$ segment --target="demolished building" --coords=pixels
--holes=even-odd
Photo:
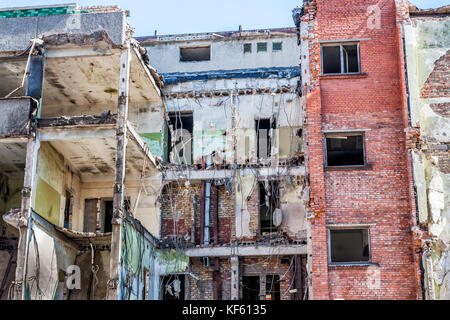
[[[13,261],[2,259],[2,271],[6,271],[2,285],[3,293],[7,288],[9,299],[159,299],[159,274],[186,264],[183,256],[174,263],[172,253],[159,251],[159,217],[158,198],[161,181],[159,169],[161,159],[154,155],[143,137],[148,132],[143,124],[147,116],[153,113],[160,116],[160,128],[153,123],[152,130],[162,130],[163,117],[159,77],[149,65],[145,52],[132,37],[132,29],[126,19],[126,12],[118,7],[94,7],[80,8],[76,5],[0,9],[0,69],[2,80],[0,88],[1,130],[0,145],[2,149],[0,170],[2,185],[2,214],[9,225],[1,224],[6,229],[5,236],[18,238],[18,247],[12,250],[7,246],[7,250],[17,254],[15,276],[11,277]],[[81,278],[68,287],[72,272]]]
[[[163,96],[167,112],[167,143],[161,155],[168,162],[162,168],[163,178],[161,225],[161,239],[166,247],[173,248],[189,257],[190,270],[198,279],[175,274],[165,280],[168,285],[175,279],[183,283],[183,299],[301,300],[307,298],[306,263],[307,242],[306,211],[307,194],[303,147],[303,115],[299,93],[300,73],[296,28],[262,30],[243,30],[227,32],[169,35],[138,38],[142,46],[146,47],[153,65],[164,78]]]
[[[417,237],[415,245],[421,249],[421,260],[423,268],[423,287],[426,299],[446,300],[450,299],[450,190],[450,93],[449,89],[450,71],[450,42],[448,35],[450,28],[450,6],[434,9],[422,10],[403,1],[399,1],[400,12],[398,22],[401,26],[405,55],[404,62],[406,70],[405,79],[405,94],[409,111],[407,137],[407,144],[413,167],[413,176],[416,199],[418,226],[415,230]]]
[[[0,9],[0,185],[0,299],[275,300],[338,299],[449,299],[449,192],[448,51],[449,7],[421,11],[404,0],[304,0],[293,12],[296,27],[271,29],[168,35],[134,38],[125,11],[116,6],[80,8],[76,5]]]

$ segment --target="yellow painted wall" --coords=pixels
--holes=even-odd
[[[40,215],[52,223],[58,224],[61,207],[61,196],[63,188],[64,178],[64,159],[49,143],[43,142],[40,147],[38,155],[37,174],[36,188],[33,199],[33,209]]]

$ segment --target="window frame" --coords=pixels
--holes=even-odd
[[[362,73],[361,68],[360,44],[360,42],[358,41],[350,41],[348,42],[338,42],[322,43],[320,44],[321,48],[321,74],[322,76],[333,75],[345,75],[360,74]],[[341,47],[340,48],[340,56],[341,72],[339,73],[324,73],[324,59],[323,48],[326,47],[335,47],[337,46]],[[344,72],[344,57],[343,46],[347,46],[345,45],[357,45],[357,50],[358,68],[358,72]]]
[[[348,225],[350,226],[327,227],[327,233],[328,237],[327,241],[328,251],[328,261],[329,265],[373,265],[372,258],[371,233],[370,226],[352,225]],[[369,252],[369,259],[366,261],[357,261],[337,262],[332,262],[331,243],[331,230],[367,230],[367,240]]]
[[[272,52],[281,52],[283,49],[283,42],[281,41],[274,41],[276,42],[272,42]],[[279,44],[280,45],[280,49],[276,50],[275,48],[274,50],[274,46],[275,44]]]
[[[268,52],[267,43],[268,42],[258,42],[257,45],[257,53],[262,52]],[[260,48],[259,48],[261,44],[264,44],[265,46],[265,50],[260,50]]]
[[[324,162],[325,168],[335,168],[358,167],[362,168],[367,166],[366,148],[366,144],[365,140],[366,140],[364,131],[346,132],[340,132],[336,131],[338,132],[330,132],[324,133],[324,141],[323,139],[324,147]],[[332,137],[333,135],[348,136],[362,136],[363,151],[363,159],[364,163],[361,165],[339,165],[329,166],[328,163],[327,137]]]
[[[245,54],[249,53],[252,53],[252,43],[244,43],[243,46],[243,53]],[[249,47],[250,48],[249,51],[246,51],[246,47]]]

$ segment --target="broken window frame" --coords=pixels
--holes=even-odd
[[[325,43],[321,43],[321,71],[322,75],[326,76],[327,75],[338,75],[357,74],[361,74],[361,70],[360,47],[360,43],[358,42],[352,41],[350,42],[341,42]],[[324,47],[336,47],[339,46],[340,48],[340,58],[341,72],[339,73],[325,73],[324,70]],[[348,46],[350,45],[356,45],[357,47],[358,72],[345,72],[344,55],[344,46]],[[347,64],[347,70],[348,68],[348,62]]]
[[[272,155],[272,148],[275,141],[276,141],[274,135],[275,135],[276,125],[276,119],[273,117],[269,118],[259,118],[255,120],[256,142],[256,154],[258,161],[271,159]],[[260,150],[260,130],[267,130],[267,154],[264,156],[261,155],[262,150]],[[269,121],[269,129],[264,128],[260,128],[260,125],[261,121]]]
[[[348,226],[342,226],[328,227],[327,234],[328,232],[328,237],[327,241],[328,247],[328,261],[330,265],[364,265],[373,264],[372,261],[371,235],[370,226],[362,226],[350,225]],[[338,262],[332,260],[331,241],[331,232],[338,230],[338,231],[345,230],[366,230],[367,232],[368,257],[368,260],[358,261],[336,261]]]
[[[174,138],[170,129],[168,131],[168,162],[173,164],[184,165],[192,165],[194,162],[194,111],[170,111],[168,113],[169,121],[168,126],[172,126],[174,134],[179,130],[183,131],[184,130],[188,131],[190,135],[189,139],[186,142],[182,136],[178,137],[178,139],[175,139],[175,144],[173,147],[172,145]],[[182,118],[188,118],[192,118],[192,128],[183,126]],[[171,157],[172,152],[178,150],[183,150],[183,155],[181,158],[179,155],[175,158],[175,154]],[[177,141],[180,143],[180,138],[183,144],[183,149],[176,149]],[[190,148],[188,158],[186,158],[186,152],[185,148]],[[175,123],[172,123],[171,118],[175,117],[176,119]],[[179,122],[181,127],[177,128],[178,122]]]
[[[184,63],[195,62],[211,61],[211,45],[204,45],[206,46],[179,47],[179,61]],[[187,59],[185,55],[183,55],[183,50],[194,50],[197,49],[208,49],[209,53],[207,56],[207,58],[193,59]]]
[[[264,201],[264,205],[262,204],[261,193],[262,195],[261,188],[265,189],[265,181],[258,181],[258,199],[259,197],[258,206],[258,212],[259,232],[262,236],[265,233],[272,233],[279,232],[280,228],[275,226],[273,220],[274,213],[276,209],[281,207],[280,198],[280,186],[279,181],[270,180],[266,182],[268,182],[270,186],[270,191],[271,195],[269,197],[269,203],[270,207],[268,209],[265,205],[265,198]],[[262,214],[263,206],[265,206],[265,210],[269,210],[269,217],[270,225],[268,231],[266,226],[263,231],[262,222]],[[274,189],[276,194],[274,196]],[[272,197],[275,197],[272,201]],[[264,192],[266,195],[267,191]]]
[[[326,168],[330,168],[351,167],[363,167],[367,166],[366,152],[365,137],[365,133],[362,131],[356,131],[354,132],[328,132],[324,134],[324,163]],[[362,138],[362,146],[363,160],[363,164],[359,165],[352,164],[348,165],[328,165],[328,157],[327,138],[331,138],[334,136],[347,136],[345,137],[354,136],[361,136]]]

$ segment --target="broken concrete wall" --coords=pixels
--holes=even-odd
[[[428,229],[430,240],[424,248],[425,286],[427,299],[450,299],[450,266],[448,257],[450,248],[450,168],[449,160],[450,140],[450,94],[448,87],[450,56],[450,42],[448,36],[450,29],[450,21],[447,16],[416,16],[411,13],[411,19],[403,24],[410,99],[411,128],[417,132],[418,141],[412,147],[414,174],[414,181],[417,193],[418,215],[420,224]]]
[[[31,111],[31,99],[0,99],[0,136],[5,135],[5,136],[18,135],[26,135],[28,132],[29,118]]]
[[[137,131],[142,138],[148,145],[152,154],[162,158],[164,155],[164,128],[165,130],[164,114],[162,106],[158,105],[145,104],[139,103],[141,104],[130,104],[129,111],[128,120],[133,123]]]
[[[260,207],[258,179],[252,174],[244,175],[236,175],[235,194],[230,195],[225,186],[219,186],[219,207],[218,238],[219,244],[229,244],[231,239],[236,239],[240,241],[249,241],[262,240],[260,228]],[[162,211],[162,239],[183,238],[189,243],[196,244],[204,243],[201,239],[201,185],[191,181],[188,188],[183,184],[174,183],[166,185],[163,190],[161,207]],[[306,223],[304,195],[305,191],[302,182],[297,182],[296,178],[286,177],[279,180],[280,197],[278,201],[282,214],[280,231],[293,239],[306,239]],[[210,226],[210,238],[214,239],[215,229]],[[214,205],[211,205],[210,216],[214,220]]]
[[[69,14],[62,14],[43,16],[39,16],[37,11],[36,16],[14,17],[0,17],[0,51],[18,51],[25,50],[30,43],[31,39],[53,35],[61,34],[67,37],[80,37],[84,34],[91,34],[97,31],[104,30],[113,43],[120,46],[124,41],[125,35],[125,11],[109,12],[101,12],[91,13],[78,11],[77,13]]]
[[[167,100],[167,107],[169,112],[193,112],[194,127],[193,132],[193,157],[194,163],[201,163],[202,157],[206,157],[215,152],[217,159],[228,164],[233,162],[233,143],[237,144],[237,162],[243,164],[249,161],[257,162],[256,122],[260,119],[275,119],[277,130],[273,133],[271,155],[274,161],[286,160],[300,154],[302,150],[301,134],[299,135],[303,120],[302,113],[297,111],[300,101],[298,96],[294,93],[266,94],[258,94],[237,94],[232,98],[229,93],[224,97],[214,97],[214,93],[210,93],[212,97],[204,97],[193,99],[187,97]],[[233,132],[233,113],[236,117]]]

